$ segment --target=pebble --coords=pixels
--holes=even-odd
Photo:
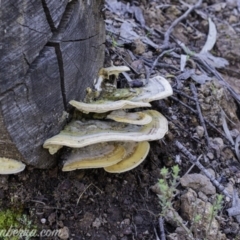
[[[208,198],[203,192],[199,191],[201,192],[198,192],[198,197],[205,202],[209,201],[208,200]]]
[[[63,228],[59,229],[58,237],[63,240],[67,240],[69,237],[69,228],[65,226]]]
[[[235,0],[226,0],[227,5],[229,6],[236,7],[237,5],[237,1]]]
[[[45,224],[46,222],[46,218],[43,218],[40,220],[42,224]]]
[[[219,148],[220,149],[222,149],[224,147],[224,143],[222,138],[216,137],[218,138],[214,138],[213,141],[213,143],[217,145]]]
[[[196,129],[197,135],[198,133],[199,138],[202,138],[204,134],[204,128],[201,126],[197,126]]]
[[[101,226],[101,222],[99,218],[96,218],[92,224],[92,226],[97,228],[97,229]]]
[[[187,174],[180,178],[180,182],[183,187],[186,187],[191,188],[199,192],[200,191],[207,195],[213,195],[216,193],[216,189],[211,182],[205,175],[199,174]]]
[[[130,219],[124,219],[121,223],[121,224],[130,225]]]
[[[239,22],[238,21],[238,20],[237,16],[233,15],[230,15],[229,20],[228,20],[230,24],[235,23]]]
[[[210,153],[207,153],[207,156],[210,160],[214,159],[214,154],[212,152],[208,152]]]

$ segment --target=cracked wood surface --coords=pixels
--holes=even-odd
[[[56,161],[56,156],[51,156],[41,147],[44,141],[60,131],[66,121],[63,115],[63,110],[69,110],[69,100],[73,99],[80,100],[84,97],[86,87],[91,86],[94,79],[103,63],[105,34],[104,23],[101,14],[102,2],[97,0],[88,1],[76,0],[54,0],[28,1],[11,0],[2,2],[1,10],[2,52],[0,56],[0,156],[21,160],[28,164],[38,168],[47,168],[53,166]]]

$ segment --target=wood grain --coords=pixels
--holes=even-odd
[[[4,32],[2,47],[3,53],[0,57],[0,156],[22,160],[29,165],[39,168],[49,168],[56,163],[56,156],[51,156],[42,146],[44,141],[60,131],[65,123],[64,110],[71,110],[68,102],[72,99],[83,99],[86,87],[91,85],[99,69],[103,65],[105,36],[104,24],[101,14],[102,2],[97,0],[86,1],[74,0],[70,2],[63,0],[22,1],[18,0],[2,1],[1,9],[8,9],[0,16],[3,20],[2,28]]]

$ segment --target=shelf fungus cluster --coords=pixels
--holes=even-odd
[[[165,117],[157,111],[153,110],[149,110],[137,111],[136,108],[145,107],[151,107],[150,101],[158,100],[172,95],[172,89],[167,80],[162,77],[158,76],[151,78],[145,87],[130,89],[132,88],[116,89],[115,80],[119,73],[129,70],[127,67],[113,67],[101,69],[98,80],[95,84],[95,90],[88,89],[88,93],[93,94],[93,98],[87,96],[87,102],[78,102],[73,100],[69,103],[82,113],[82,118],[73,120],[58,134],[45,141],[44,148],[47,148],[51,154],[55,154],[58,150],[64,146],[72,148],[68,155],[63,167],[62,171],[70,171],[78,169],[99,168],[104,168],[106,172],[115,173],[125,172],[134,168],[144,161],[149,152],[150,144],[147,142],[163,138],[168,130],[168,123]],[[114,78],[110,79],[113,74]]]

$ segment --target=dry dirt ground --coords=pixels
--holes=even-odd
[[[49,239],[136,240],[144,239],[165,239],[160,233],[159,220],[162,210],[157,193],[161,195],[155,185],[161,177],[160,171],[164,166],[171,171],[171,166],[178,165],[180,169],[179,178],[180,184],[175,185],[176,191],[168,200],[172,205],[164,214],[164,231],[167,239],[240,239],[238,216],[229,216],[227,210],[232,207],[233,192],[240,193],[240,164],[235,149],[235,143],[240,142],[237,137],[240,132],[240,114],[237,99],[240,95],[240,24],[240,1],[235,0],[221,1],[209,0],[204,2],[190,13],[171,30],[168,41],[166,34],[174,20],[180,17],[197,2],[193,0],[183,1],[157,0],[123,1],[107,0],[104,9],[106,25],[106,57],[105,66],[116,65],[126,65],[131,68],[130,79],[141,81],[149,75],[153,76],[159,74],[168,79],[174,90],[174,96],[153,103],[153,108],[161,112],[169,121],[169,131],[165,138],[151,143],[151,150],[145,161],[132,171],[120,174],[110,174],[101,169],[75,171],[63,173],[61,169],[62,159],[59,159],[59,166],[49,170],[37,170],[29,167],[22,173],[1,178],[1,210],[10,209],[13,213],[19,209],[25,218],[21,223],[28,229],[37,228],[38,234],[42,229],[61,230],[59,237],[39,237],[31,239]],[[207,68],[193,56],[192,52],[199,53],[207,40],[209,28],[209,16],[217,28],[217,40],[210,52],[215,57],[222,57],[206,63],[212,68]],[[222,184],[229,196],[224,195],[222,202],[211,216],[211,210],[220,191],[206,178],[204,172],[206,167],[217,180],[216,185]],[[180,151],[176,144],[176,139],[199,160],[204,167],[201,171],[197,165],[193,165],[187,156]],[[186,54],[177,40],[181,41],[191,52]],[[124,76],[119,76],[119,83],[122,87],[126,85]],[[170,216],[172,212],[178,213],[180,220]],[[180,67],[184,62],[184,55],[188,55],[185,67]],[[223,130],[224,120],[229,131]],[[240,206],[235,198],[235,210]],[[235,100],[232,92],[226,88],[229,87],[235,94]],[[225,80],[221,82],[218,73]],[[217,75],[214,71],[213,67],[217,67]],[[201,112],[197,107],[199,102]],[[199,120],[201,114],[204,120]],[[194,99],[195,92],[198,100]],[[169,174],[168,181],[172,180]],[[154,63],[158,56],[158,61]],[[0,225],[2,220],[0,215]]]

